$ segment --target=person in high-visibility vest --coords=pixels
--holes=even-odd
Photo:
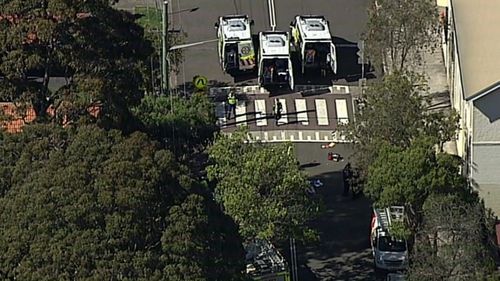
[[[228,96],[227,101],[227,119],[231,119],[231,112],[233,116],[236,117],[236,108],[237,100],[234,91],[231,91]]]

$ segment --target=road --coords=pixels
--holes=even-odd
[[[319,178],[324,182],[324,186],[319,191],[324,199],[326,210],[323,216],[312,223],[312,227],[320,233],[320,242],[315,245],[297,247],[299,263],[299,280],[303,281],[324,280],[375,280],[371,251],[369,247],[369,234],[371,210],[369,201],[362,197],[354,200],[350,197],[342,197],[343,188],[341,171],[348,161],[352,151],[351,145],[345,144],[338,144],[331,150],[321,149],[319,143],[296,143],[296,152],[300,162],[311,177]],[[336,152],[343,156],[345,160],[341,162],[327,161],[327,151]]]
[[[236,109],[236,117],[229,120],[225,117],[226,111],[223,102],[216,102],[216,113],[219,125],[224,132],[232,132],[240,126],[247,126],[249,131],[257,138],[264,141],[291,141],[312,142],[333,140],[332,132],[336,130],[339,124],[352,122],[353,102],[349,90],[343,93],[329,93],[310,95],[304,95],[297,93],[275,96],[259,93],[246,93],[238,95],[238,103]],[[272,111],[275,100],[279,100],[282,105],[282,115],[277,124]]]
[[[173,14],[170,19],[170,28],[175,29],[181,29],[187,33],[187,42],[193,42],[207,40],[216,38],[214,24],[219,16],[231,14],[247,14],[254,20],[253,33],[256,34],[260,31],[264,31],[269,29],[267,6],[267,0],[213,0],[209,1],[203,0],[170,0],[171,10],[176,11],[196,7],[201,8],[194,13],[183,13]],[[356,43],[364,29],[367,19],[366,10],[371,0],[275,0],[277,29],[289,31],[289,24],[297,14],[313,14],[324,15],[330,22],[330,27],[336,43]],[[223,74],[219,66],[216,47],[216,43],[210,43],[201,46],[185,49],[185,60],[180,72],[173,84],[180,85],[191,81],[194,75],[204,75],[210,80],[215,80],[219,82],[235,83],[231,76]],[[339,63],[339,71],[348,73],[359,71],[352,62],[356,63],[357,59],[355,55],[357,48],[338,49]],[[120,0],[116,7],[124,9],[132,10],[134,6],[143,6],[147,3],[152,6],[164,2],[160,0]],[[349,63],[342,62],[344,58],[348,58]]]

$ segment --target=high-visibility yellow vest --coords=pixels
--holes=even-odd
[[[228,99],[228,104],[233,105],[235,105],[237,101],[235,97],[236,96],[229,96]]]

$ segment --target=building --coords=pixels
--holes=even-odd
[[[464,173],[471,181],[474,187],[485,201],[486,206],[492,209],[500,217],[500,18],[498,14],[500,10],[500,0],[438,0],[442,10],[440,15],[443,26],[442,30],[444,58],[450,90],[452,105],[461,116],[460,130],[457,134],[457,153],[465,160]]]

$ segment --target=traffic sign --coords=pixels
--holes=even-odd
[[[208,82],[207,78],[203,76],[198,75],[193,78],[193,83],[196,89],[199,90],[205,90]]]

